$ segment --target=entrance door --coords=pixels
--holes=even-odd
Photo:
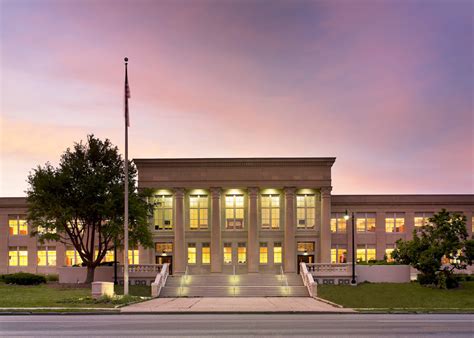
[[[161,264],[168,263],[169,265],[169,273],[171,276],[172,272],[172,266],[173,268],[172,261],[172,256],[156,256],[156,264]]]
[[[305,255],[301,254],[300,256],[300,253],[297,257],[297,267],[298,275],[300,272],[300,264],[301,262],[308,263],[314,263],[314,255],[309,255],[311,254]]]

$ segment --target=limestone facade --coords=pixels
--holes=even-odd
[[[173,273],[244,273],[296,273],[299,261],[330,263],[351,260],[351,220],[342,222],[342,217],[346,210],[355,215],[357,258],[383,259],[398,238],[410,238],[415,225],[420,219],[444,208],[463,213],[467,218],[467,229],[472,236],[474,204],[474,195],[332,195],[331,169],[336,158],[232,158],[227,159],[134,159],[138,169],[138,188],[153,188],[155,211],[150,223],[155,244],[154,248],[139,248],[138,258],[140,264],[151,264],[171,261]],[[28,235],[16,233],[10,229],[10,220],[25,218],[27,207],[25,198],[0,198],[0,273],[23,271],[55,274],[56,268],[70,263],[66,256],[67,247],[59,243],[40,244]],[[55,249],[55,266],[38,266],[38,248],[44,251],[45,246]],[[14,250],[27,252],[27,264],[11,266],[9,256]]]

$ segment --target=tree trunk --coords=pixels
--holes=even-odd
[[[95,266],[87,266],[87,276],[85,282],[87,284],[91,284],[94,280]]]

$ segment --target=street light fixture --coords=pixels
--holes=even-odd
[[[345,212],[344,218],[347,222],[351,216],[351,218],[352,232],[352,274],[351,285],[356,285],[355,272],[355,217],[354,212],[350,212],[351,215],[350,217],[348,209]]]

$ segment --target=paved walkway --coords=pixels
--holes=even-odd
[[[237,297],[235,298],[158,298],[148,301],[135,304],[121,308],[121,312],[170,312],[174,313],[178,312],[183,313],[216,312],[222,313],[229,312],[275,313],[284,312],[355,312],[351,309],[340,308],[308,297],[261,297],[257,298]]]

